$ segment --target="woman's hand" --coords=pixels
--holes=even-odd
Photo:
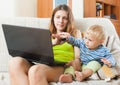
[[[57,38],[58,40],[67,39],[70,37],[70,34],[66,32],[62,32],[57,34],[52,34],[53,39],[54,38]]]
[[[52,42],[53,47],[55,45],[56,45],[64,43],[61,39],[60,35],[56,34],[52,34],[52,36],[54,39]]]
[[[79,58],[76,58],[76,59],[67,63],[66,66],[74,66],[72,67],[76,70],[74,71],[77,71],[81,70],[81,63]]]
[[[105,64],[109,66],[107,67],[111,67],[112,66],[110,62],[105,58],[102,58],[101,61]]]
[[[70,34],[66,32],[62,32],[57,34],[52,34],[52,36],[54,39],[54,41],[52,41],[53,46],[54,45],[63,44],[70,35]]]
[[[57,35],[59,35],[61,39],[66,39],[67,40],[70,36],[70,34],[66,32],[62,32]]]
[[[52,39],[52,44],[55,45],[60,44],[60,40],[58,35],[57,37],[57,34],[52,34],[52,36],[54,39],[53,41]]]

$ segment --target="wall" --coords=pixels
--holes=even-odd
[[[83,2],[84,4],[83,0],[72,0],[72,11],[75,18],[83,18],[83,12],[84,14],[83,7]],[[55,8],[55,0],[53,0],[53,8]]]
[[[37,5],[37,0],[0,0],[0,17],[36,17],[37,15],[37,9],[36,11],[37,6],[36,3]]]
[[[74,17],[75,18],[83,18],[83,14],[84,13],[83,9],[84,11],[83,6],[83,0],[72,0],[72,9]]]
[[[37,15],[37,0],[0,0],[0,17],[36,17]],[[77,18],[82,18],[83,16],[83,0],[72,0],[72,7],[73,13],[76,19]]]
[[[9,16],[14,16],[14,0],[0,0],[0,17],[3,17],[6,16],[4,17]]]
[[[15,15],[18,16],[32,17],[36,17],[37,15],[37,0],[15,0]]]

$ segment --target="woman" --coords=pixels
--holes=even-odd
[[[64,66],[50,66],[43,64],[38,64],[34,65],[29,62],[26,60],[20,57],[15,57],[11,59],[9,63],[9,71],[10,75],[11,85],[48,85],[50,81],[51,82],[57,82],[59,80],[59,76],[64,73]],[[76,34],[80,33],[74,28],[73,22],[73,20],[74,22],[72,13],[70,9],[67,5],[60,5],[54,9],[53,12],[51,19],[50,27],[49,27],[52,34],[56,34],[62,32],[67,32],[74,36],[78,36]],[[71,49],[73,48],[73,46],[68,46],[67,49],[64,49],[64,45],[63,47],[58,47],[65,44],[69,45],[67,44],[69,43],[64,43],[59,45],[56,45],[58,42],[63,42],[59,40],[55,38],[56,39],[52,39],[52,40],[54,55],[55,62],[68,62],[67,64],[72,64],[72,65],[75,69],[79,67],[79,63],[81,62],[76,62],[72,61],[74,59],[74,54],[76,58],[76,60],[79,60],[79,49],[75,47],[75,49]],[[64,50],[68,52],[70,48],[71,50],[70,58],[67,54],[65,59],[64,55]],[[60,54],[63,58],[59,58]],[[67,58],[68,57],[68,60],[66,61]],[[62,53],[60,52],[61,49]],[[81,36],[79,35],[78,35],[79,37]],[[74,50],[75,52],[75,53],[73,52]],[[56,46],[54,46],[55,44]],[[59,51],[57,51],[58,49]]]

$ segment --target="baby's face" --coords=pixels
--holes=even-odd
[[[91,50],[95,50],[98,46],[102,44],[101,40],[98,39],[94,34],[92,35],[88,33],[86,33],[84,38],[85,40],[86,47]]]

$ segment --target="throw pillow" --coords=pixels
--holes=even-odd
[[[120,68],[116,66],[111,68],[110,69],[107,65],[103,65],[98,71],[97,73],[100,79],[109,79],[110,80],[118,77],[119,75],[120,77]]]

